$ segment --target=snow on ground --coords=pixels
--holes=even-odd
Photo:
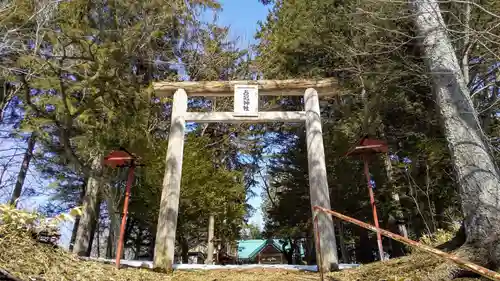
[[[194,264],[174,264],[173,266],[174,270],[226,270],[233,269],[237,270],[254,269],[278,269],[289,270],[304,271],[308,271],[317,272],[317,265],[297,265],[279,264],[273,265],[257,264],[235,265],[216,265]],[[153,268],[153,261],[127,260],[121,260],[120,264],[125,265],[132,267],[140,267]],[[339,270],[353,268],[360,266],[357,264],[339,264]],[[114,264],[116,260],[98,258],[100,259],[93,259],[93,260],[106,263],[110,263]]]

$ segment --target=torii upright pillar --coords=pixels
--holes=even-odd
[[[319,100],[318,94],[316,90],[310,88],[306,90],[304,97],[306,116],[305,122],[308,160],[308,167],[310,196],[313,218],[315,215],[314,206],[320,206],[327,209],[331,209],[329,189],[328,186],[322,128],[321,124]],[[318,219],[317,230],[320,234],[315,236],[320,249],[317,249],[317,261],[319,269],[324,272],[338,269],[338,259],[335,234],[333,221],[331,215],[323,213],[317,213]]]
[[[187,110],[187,94],[182,88],[175,92],[173,99],[171,123],[166,159],[165,173],[162,185],[162,193],[161,197],[159,218],[167,218],[166,220],[158,219],[155,248],[154,251],[154,264],[159,265],[167,265],[162,268],[170,272],[174,263],[175,247],[175,241],[179,208],[179,203],[181,182],[183,155],[185,128],[185,120],[184,116]]]

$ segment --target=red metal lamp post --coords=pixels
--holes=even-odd
[[[119,150],[113,151],[105,157],[104,162],[105,164],[114,168],[117,167],[129,167],[128,176],[126,186],[124,202],[123,213],[120,229],[120,234],[116,252],[116,268],[119,269],[120,267],[120,262],[122,254],[125,230],[128,211],[129,200],[131,193],[131,187],[134,180],[134,172],[137,165],[135,156],[123,149]]]
[[[368,189],[370,198],[370,203],[372,208],[374,223],[377,229],[379,228],[378,216],[374,196],[373,187],[371,181],[369,170],[369,161],[372,155],[380,153],[388,153],[388,147],[386,143],[382,141],[368,138],[364,137],[360,141],[358,146],[348,152],[345,156],[355,156],[357,155],[363,157],[364,167],[364,172],[367,182]],[[384,259],[384,255],[381,235],[379,231],[377,231],[377,240],[380,259],[382,262]]]

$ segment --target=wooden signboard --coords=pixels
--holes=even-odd
[[[234,85],[234,116],[258,116],[258,101],[259,103],[258,94],[258,85]]]

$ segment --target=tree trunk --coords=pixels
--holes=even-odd
[[[445,212],[446,210],[445,201],[441,198],[437,197],[439,198],[434,198],[433,202],[435,209],[435,214],[437,227],[441,229],[449,229],[450,225],[450,221],[447,220]]]
[[[308,237],[306,238],[305,245],[305,258],[306,262],[308,265],[312,265],[316,264],[315,256],[314,239],[314,232],[312,226],[308,228]]]
[[[293,265],[293,247],[294,249],[293,243],[291,238],[287,238],[286,242],[283,244],[282,245],[281,251],[283,252],[287,261],[287,264],[291,265],[292,263]],[[291,248],[287,250],[286,247],[289,243],[290,247]]]
[[[101,162],[102,158],[100,154],[96,154],[93,159],[92,166],[92,170],[94,174],[89,177],[87,184],[86,193],[83,202],[82,212],[76,237],[73,252],[80,256],[89,256],[90,254],[89,249],[91,246],[96,223],[97,222],[100,208],[99,191],[99,187],[100,183],[97,176],[95,174],[101,170],[102,168]]]
[[[470,45],[470,38],[471,32],[470,28],[471,10],[471,3],[465,3],[465,8],[463,12],[464,35],[463,42],[463,47],[464,53],[462,59],[462,71],[465,85],[469,86],[468,85],[470,81],[469,56],[470,50],[472,49]]]
[[[406,251],[405,250],[405,245],[396,241],[389,239],[389,251],[388,249],[389,258],[394,258],[402,256],[404,256]],[[394,233],[397,233],[401,230],[397,228],[398,224],[394,222],[394,218],[390,215],[389,214],[388,224],[387,226],[388,230]]]
[[[132,240],[131,235],[134,228],[134,220],[130,217],[128,217],[125,224],[125,227],[123,239],[123,243],[122,254],[121,259],[126,259],[125,253],[126,255],[126,249],[127,241]],[[119,223],[118,234],[117,235],[118,239],[117,242],[119,241],[119,237],[121,225],[121,220]],[[142,242],[142,240],[139,241]]]
[[[369,235],[368,231],[363,229],[360,229],[356,231],[358,233],[359,237],[359,242],[356,246],[356,262],[359,263],[369,263],[374,261],[374,252],[373,245],[376,244],[371,242],[373,242],[370,238],[369,240]]]
[[[96,217],[98,218],[92,223],[91,227],[91,231],[90,242],[87,251],[86,256],[90,256],[92,252],[92,248],[95,235],[97,232],[96,243],[97,243],[96,250],[96,255],[99,259],[101,256],[101,246],[100,239],[101,235],[100,230],[100,220],[99,213]]]
[[[404,237],[408,239],[408,233],[406,225],[404,222],[404,216],[401,205],[400,200],[399,194],[394,183],[392,163],[388,155],[384,155],[384,162],[387,175],[388,181],[391,187],[391,192],[392,202],[395,208],[393,214],[390,214],[391,217],[389,221],[394,223],[397,227],[399,234]]]
[[[0,79],[0,122],[3,123],[4,121],[4,116],[6,109],[10,102],[13,96],[14,91],[11,87],[7,81],[2,79],[1,81]]]
[[[181,253],[182,263],[184,264],[188,264],[189,262],[189,245],[187,239],[183,238],[181,238]]]
[[[78,228],[80,220],[80,216],[76,216],[75,219],[74,223],[70,240],[69,247],[69,251],[72,252],[74,247],[74,245],[76,238]]]
[[[79,215],[75,217],[75,220],[74,225],[72,230],[72,234],[70,239],[69,250],[71,252],[73,251],[74,245],[76,239],[77,231],[79,226],[80,218],[81,218]],[[77,203],[77,206],[81,206],[83,203],[84,198],[85,194],[85,187],[87,180],[85,180],[85,184],[82,186],[82,190],[81,190],[79,199]]]
[[[484,135],[480,127],[477,113],[474,108],[455,53],[447,34],[439,6],[436,0],[410,0],[411,8],[415,16],[415,23],[422,40],[427,63],[432,75],[436,97],[436,102],[440,112],[445,134],[449,147],[459,186],[466,234],[466,243],[455,253],[463,258],[481,265],[500,264],[500,246],[498,242],[500,235],[500,185],[497,168],[484,141]],[[434,281],[441,278],[448,279],[457,276],[462,272],[455,266],[445,265],[436,271]]]
[[[336,220],[336,223],[339,230],[339,241],[342,258],[342,261],[345,263],[349,263],[350,261],[345,242],[344,237],[344,230],[343,223],[340,221]]]
[[[117,246],[120,233],[121,215],[120,217],[119,206],[120,196],[117,191],[118,190],[114,188],[108,184],[106,186],[107,191],[106,194],[106,204],[110,221],[109,229],[108,250],[108,258],[112,258],[116,257]]]
[[[205,263],[206,264],[213,264],[214,241],[215,219],[213,213],[209,217],[208,235],[207,248],[207,257]]]
[[[108,236],[106,240],[106,258],[109,259],[113,259],[115,256],[113,250],[113,235],[111,230],[110,228],[108,235]]]
[[[135,243],[134,248],[135,246],[135,254],[134,259],[138,260],[141,256],[142,240],[142,230],[140,225],[138,225],[137,235],[136,236],[134,241]]]
[[[15,186],[11,197],[10,204],[13,204],[17,206],[17,199],[21,196],[22,190],[29,166],[31,160],[33,156],[33,151],[35,146],[37,135],[35,132],[32,132],[27,142],[27,148],[26,148],[22,164],[18,174]]]
[[[153,259],[154,257],[155,243],[155,239],[154,235],[150,235],[152,236],[150,242],[148,246],[147,252],[147,256],[149,259]],[[154,231],[153,233],[155,233]]]

